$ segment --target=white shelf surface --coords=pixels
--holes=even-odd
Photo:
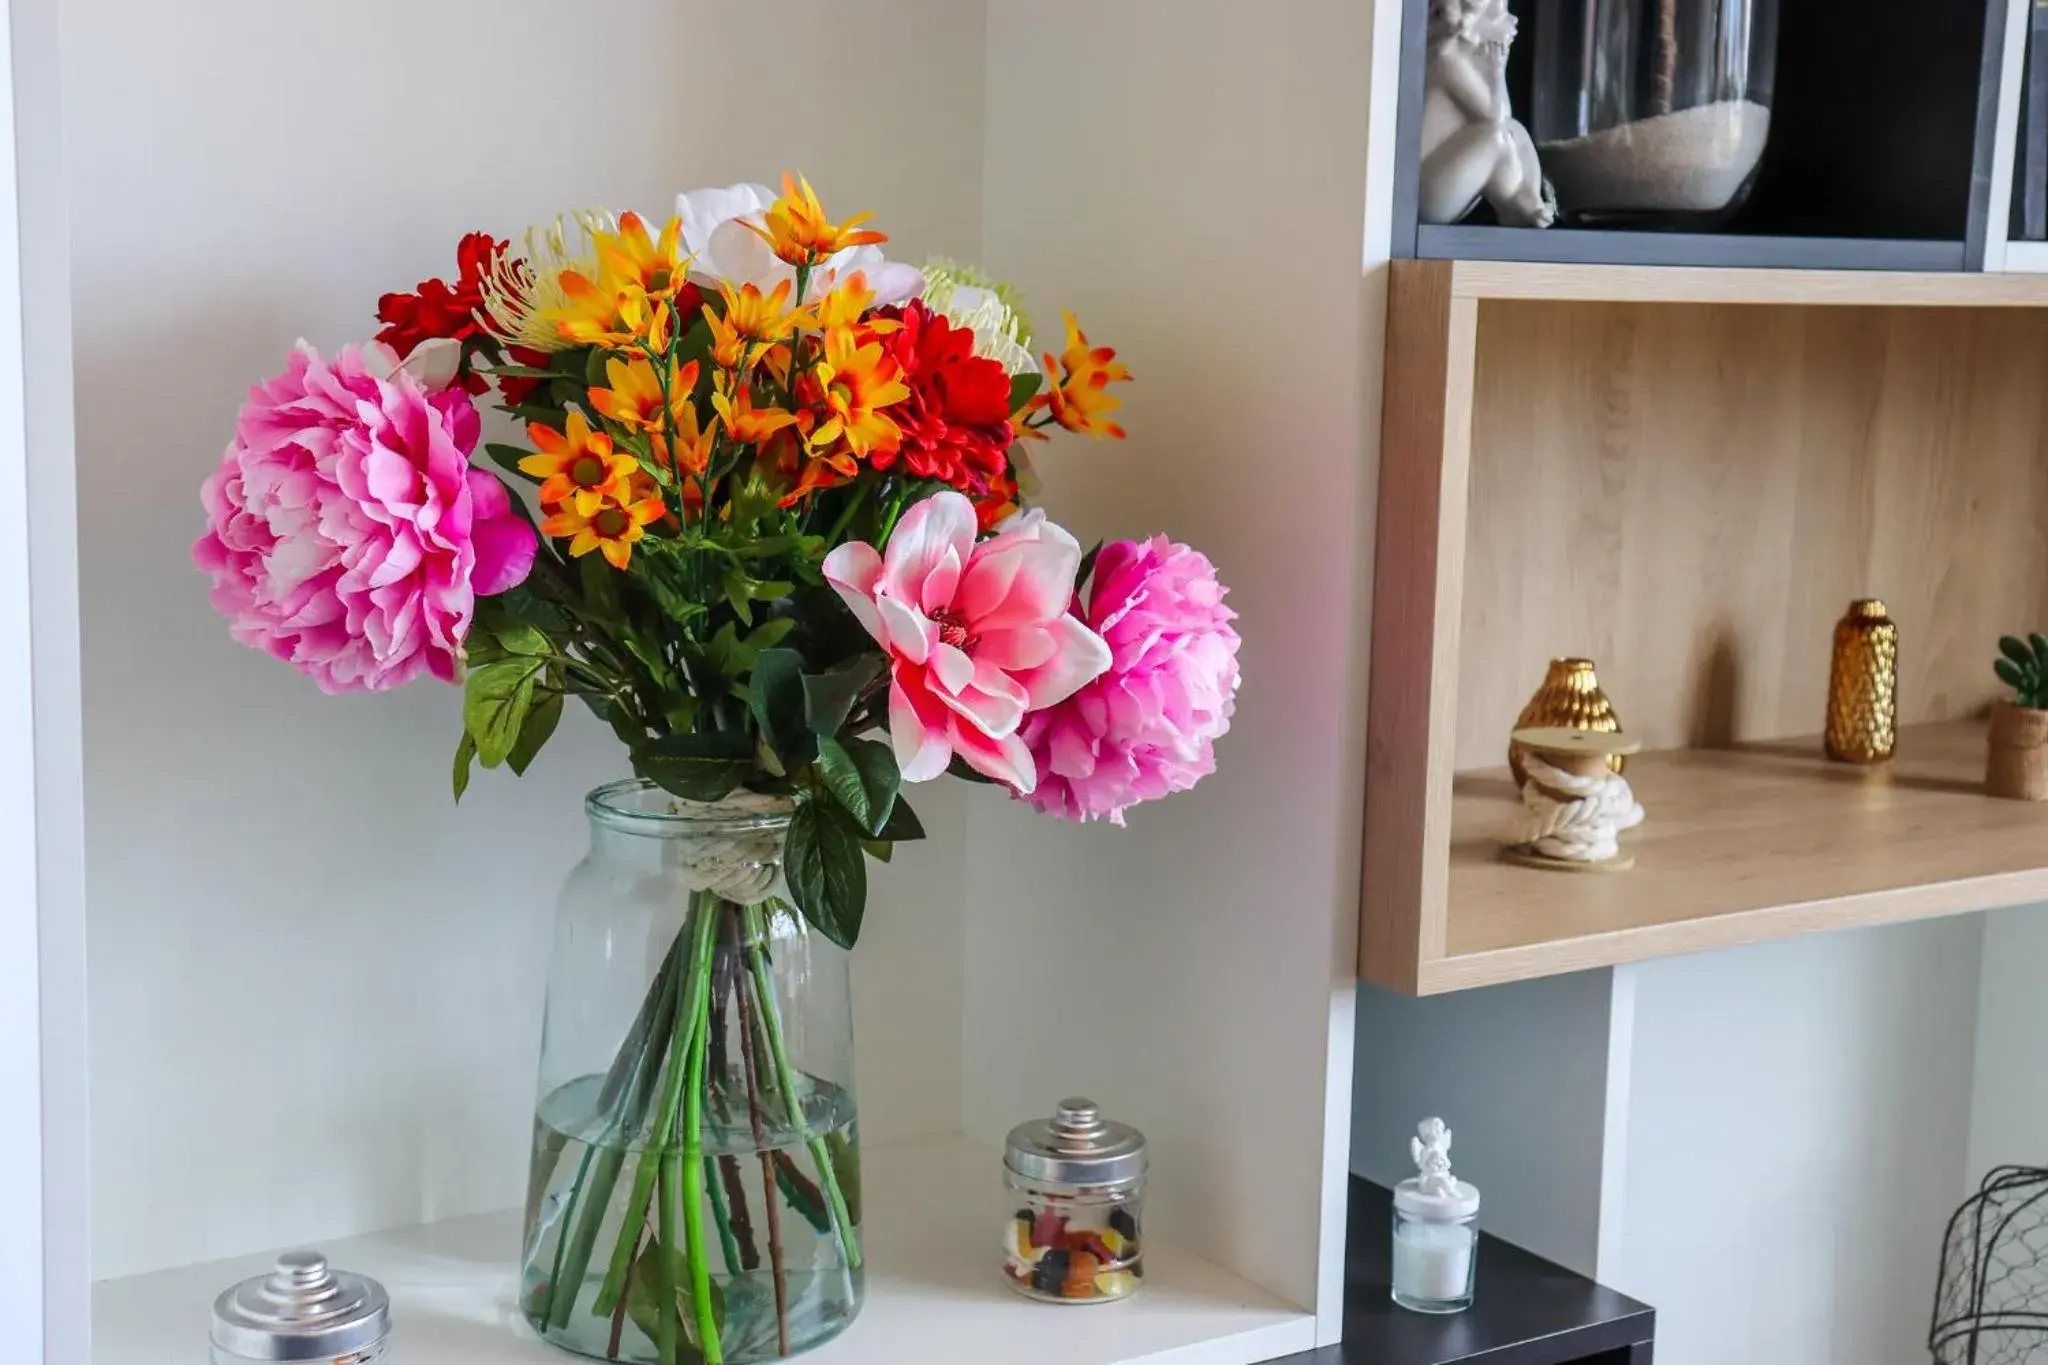
[[[1154,1235],[1145,1246],[1146,1284],[1123,1303],[1071,1307],[1030,1303],[1011,1292],[1001,1280],[999,1240],[1005,1209],[998,1155],[957,1135],[878,1145],[863,1151],[867,1301],[861,1314],[843,1336],[803,1358],[808,1365],[1039,1365],[1055,1359],[1066,1365],[1246,1365],[1314,1347],[1313,1315]],[[542,1345],[525,1326],[515,1304],[520,1214],[515,1210],[418,1225],[321,1244],[334,1265],[377,1277],[393,1296],[394,1341],[401,1358],[419,1365],[559,1365],[574,1358]],[[211,1301],[223,1287],[269,1268],[272,1252],[97,1283],[93,1297],[93,1365],[153,1365],[203,1354]]]

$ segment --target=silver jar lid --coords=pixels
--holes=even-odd
[[[213,1306],[211,1341],[218,1350],[245,1360],[327,1360],[378,1345],[390,1332],[389,1298],[383,1287],[368,1277],[331,1270],[324,1256],[310,1249],[282,1253],[270,1274],[246,1280],[220,1293]]]
[[[1006,1165],[1012,1172],[1024,1178],[1048,1184],[1091,1187],[1125,1185],[1143,1179],[1149,1162],[1144,1136],[1133,1127],[1104,1119],[1094,1101],[1079,1097],[1061,1100],[1053,1118],[1029,1121],[1012,1129],[1007,1138]]]

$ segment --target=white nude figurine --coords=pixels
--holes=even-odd
[[[1504,225],[1543,227],[1552,225],[1557,212],[1554,194],[1542,174],[1534,144],[1524,126],[1513,117],[1505,77],[1508,52],[1516,33],[1516,21],[1506,8],[1506,0],[1431,0],[1418,184],[1420,221],[1436,225],[1459,222],[1484,196]]]

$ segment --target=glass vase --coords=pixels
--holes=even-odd
[[[1739,207],[1748,193],[1768,138],[1777,28],[1777,0],[1553,0],[1537,10],[1531,125],[1543,171],[1554,187],[1561,212],[1570,220],[1675,227],[1713,227]]]
[[[589,1358],[634,1362],[747,1362],[785,1357],[830,1339],[852,1320],[864,1298],[848,954],[814,932],[793,909],[781,875],[789,803],[744,792],[712,805],[681,801],[649,783],[629,781],[599,788],[586,799],[592,843],[561,891],[548,988],[524,1239],[522,1308],[533,1327],[548,1342]]]

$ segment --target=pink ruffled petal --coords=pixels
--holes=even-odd
[[[822,569],[825,578],[876,642],[886,644],[887,638],[874,602],[877,588],[883,569],[883,558],[872,546],[863,542],[848,542],[837,547],[824,558]]]

